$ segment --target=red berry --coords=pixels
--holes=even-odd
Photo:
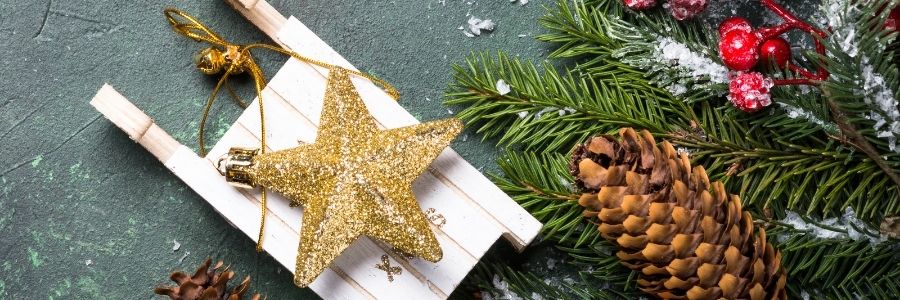
[[[900,7],[896,7],[891,10],[891,11],[885,22],[885,29],[892,31],[897,31],[900,24]]]
[[[728,98],[735,107],[745,112],[751,113],[758,111],[771,104],[770,88],[774,85],[773,81],[759,73],[755,72],[740,73],[732,78],[729,85],[729,93]]]
[[[724,36],[724,35],[732,30],[740,30],[745,32],[749,32],[753,30],[752,26],[747,19],[737,16],[733,16],[726,19],[719,25],[718,32],[720,37]]]
[[[704,11],[707,5],[707,0],[668,0],[668,5],[674,18],[678,20],[683,20],[694,17],[696,15]]]
[[[656,0],[624,0],[624,5],[629,8],[633,10],[641,10],[645,9],[650,8],[656,5]]]
[[[764,65],[769,66],[774,62],[776,67],[782,69],[786,67],[787,63],[791,56],[791,48],[788,42],[784,39],[780,37],[775,37],[762,43],[759,49],[760,57]]]
[[[754,67],[759,59],[758,47],[759,45],[759,37],[756,32],[746,32],[739,30],[732,30],[724,35],[720,40],[719,45],[720,55],[724,63],[729,69],[737,71],[745,71]]]

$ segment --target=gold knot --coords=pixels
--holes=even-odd
[[[244,55],[238,46],[234,45],[227,45],[224,52],[218,48],[212,47],[205,48],[198,52],[194,57],[194,62],[199,70],[203,73],[209,75],[215,75],[226,71],[231,74],[240,74],[246,71],[249,67],[249,56]]]

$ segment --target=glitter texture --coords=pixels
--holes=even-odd
[[[275,152],[260,154],[254,158],[249,173],[252,183],[281,193],[291,200],[291,206],[304,206],[304,213],[294,282],[301,287],[309,285],[326,267],[360,236],[365,235],[384,241],[400,250],[433,262],[441,259],[442,251],[412,191],[412,183],[461,131],[462,123],[456,119],[445,119],[396,129],[380,130],[374,119],[369,113],[344,69],[335,68],[331,71],[325,96],[320,125],[315,143]]]

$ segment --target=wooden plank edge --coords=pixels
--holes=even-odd
[[[144,147],[160,161],[165,162],[182,146],[178,141],[173,138],[155,123],[153,119],[148,116],[108,84],[104,84],[89,103],[98,110],[102,115],[127,134],[131,139]]]
[[[264,0],[223,0],[241,14],[277,43],[282,44],[276,37],[278,33],[287,19],[276,10],[271,4]]]

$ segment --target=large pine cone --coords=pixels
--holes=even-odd
[[[619,249],[617,255],[626,267],[641,272],[637,283],[644,292],[665,299],[787,299],[784,288],[786,277],[780,264],[781,255],[766,241],[765,232],[761,228],[755,234],[751,215],[742,211],[740,197],[726,193],[721,182],[710,183],[703,167],[692,168],[687,154],[678,155],[672,145],[665,141],[658,147],[649,132],[643,130],[639,136],[631,127],[620,130],[620,137],[596,136],[575,149],[570,167],[578,186],[585,192],[578,202],[585,207],[584,216],[599,219],[598,228],[602,236],[618,245]]]
[[[235,273],[226,267],[219,270],[224,263],[220,260],[214,267],[210,268],[211,263],[211,259],[207,259],[196,271],[192,277],[180,271],[174,272],[170,275],[170,279],[179,285],[172,287],[159,287],[154,290],[156,294],[169,296],[172,300],[241,300],[248,289],[250,284],[250,279],[248,275],[240,284],[230,289],[227,288],[228,281],[235,277]],[[257,294],[250,299],[257,300],[261,297]]]

